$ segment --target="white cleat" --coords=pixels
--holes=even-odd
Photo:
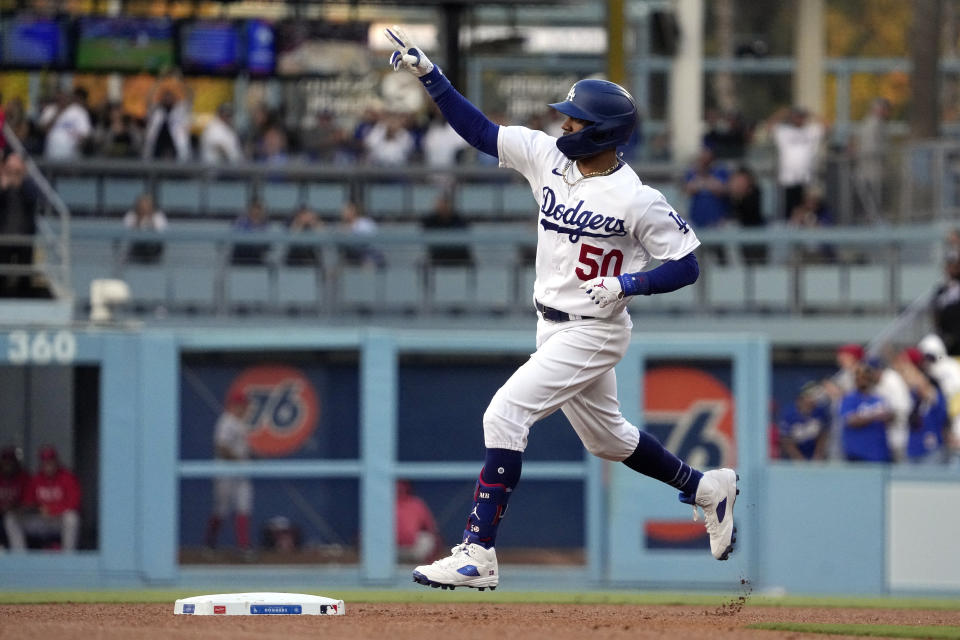
[[[711,553],[717,560],[726,560],[733,551],[737,532],[734,523],[734,505],[739,491],[737,487],[738,475],[733,469],[724,468],[705,472],[697,488],[694,509],[694,520],[697,520],[697,505],[703,509],[706,529],[710,538]]]
[[[478,544],[462,543],[451,549],[451,555],[436,561],[429,565],[420,565],[413,570],[413,580],[418,583],[436,588],[453,589],[459,586],[476,588],[482,591],[486,588],[495,589],[498,584],[498,564],[494,548],[487,549]]]

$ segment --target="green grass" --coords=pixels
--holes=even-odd
[[[738,594],[694,594],[678,592],[597,591],[573,592],[515,592],[504,590],[479,592],[467,589],[448,591],[409,588],[392,590],[343,590],[334,588],[298,587],[283,585],[275,590],[317,594],[342,599],[347,603],[457,603],[469,602],[492,603],[570,604],[657,605],[718,606],[729,603]],[[241,591],[235,587],[213,587],[208,589],[116,590],[94,591],[0,591],[0,604],[83,603],[166,603],[172,605],[176,599],[198,595]],[[908,609],[960,610],[960,599],[857,597],[749,596],[746,606],[826,607]]]
[[[950,626],[873,625],[863,624],[804,623],[759,623],[746,626],[750,629],[755,629],[853,636],[863,636],[899,638],[960,639],[960,627]]]

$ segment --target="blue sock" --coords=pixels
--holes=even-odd
[[[486,451],[485,462],[475,488],[473,509],[468,518],[463,541],[480,545],[486,548],[494,547],[498,527],[507,510],[507,503],[520,478],[522,463],[522,452],[504,449],[491,448]]]
[[[688,465],[668,450],[653,436],[641,430],[639,442],[636,449],[623,463],[630,468],[640,473],[661,481],[679,490],[683,494],[691,496],[695,495],[702,473]]]

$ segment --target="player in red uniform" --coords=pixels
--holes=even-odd
[[[75,551],[80,526],[79,509],[81,492],[78,480],[72,472],[61,465],[57,451],[52,445],[46,445],[39,450],[39,470],[31,478],[20,509],[9,512],[4,520],[11,550],[26,550],[26,535],[47,536],[60,534],[60,548],[65,551]]]
[[[22,467],[15,447],[9,446],[0,450],[0,518],[6,519],[6,514],[11,512],[20,507],[29,484],[30,478],[28,473]],[[3,544],[7,545],[8,536],[4,538]]]

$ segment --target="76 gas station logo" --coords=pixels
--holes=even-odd
[[[271,457],[285,456],[300,449],[316,429],[319,415],[319,404],[313,384],[300,370],[292,367],[276,365],[267,365],[248,368],[235,378],[228,392],[241,391],[250,401],[244,419],[250,427],[249,442],[252,450],[260,456]]]

